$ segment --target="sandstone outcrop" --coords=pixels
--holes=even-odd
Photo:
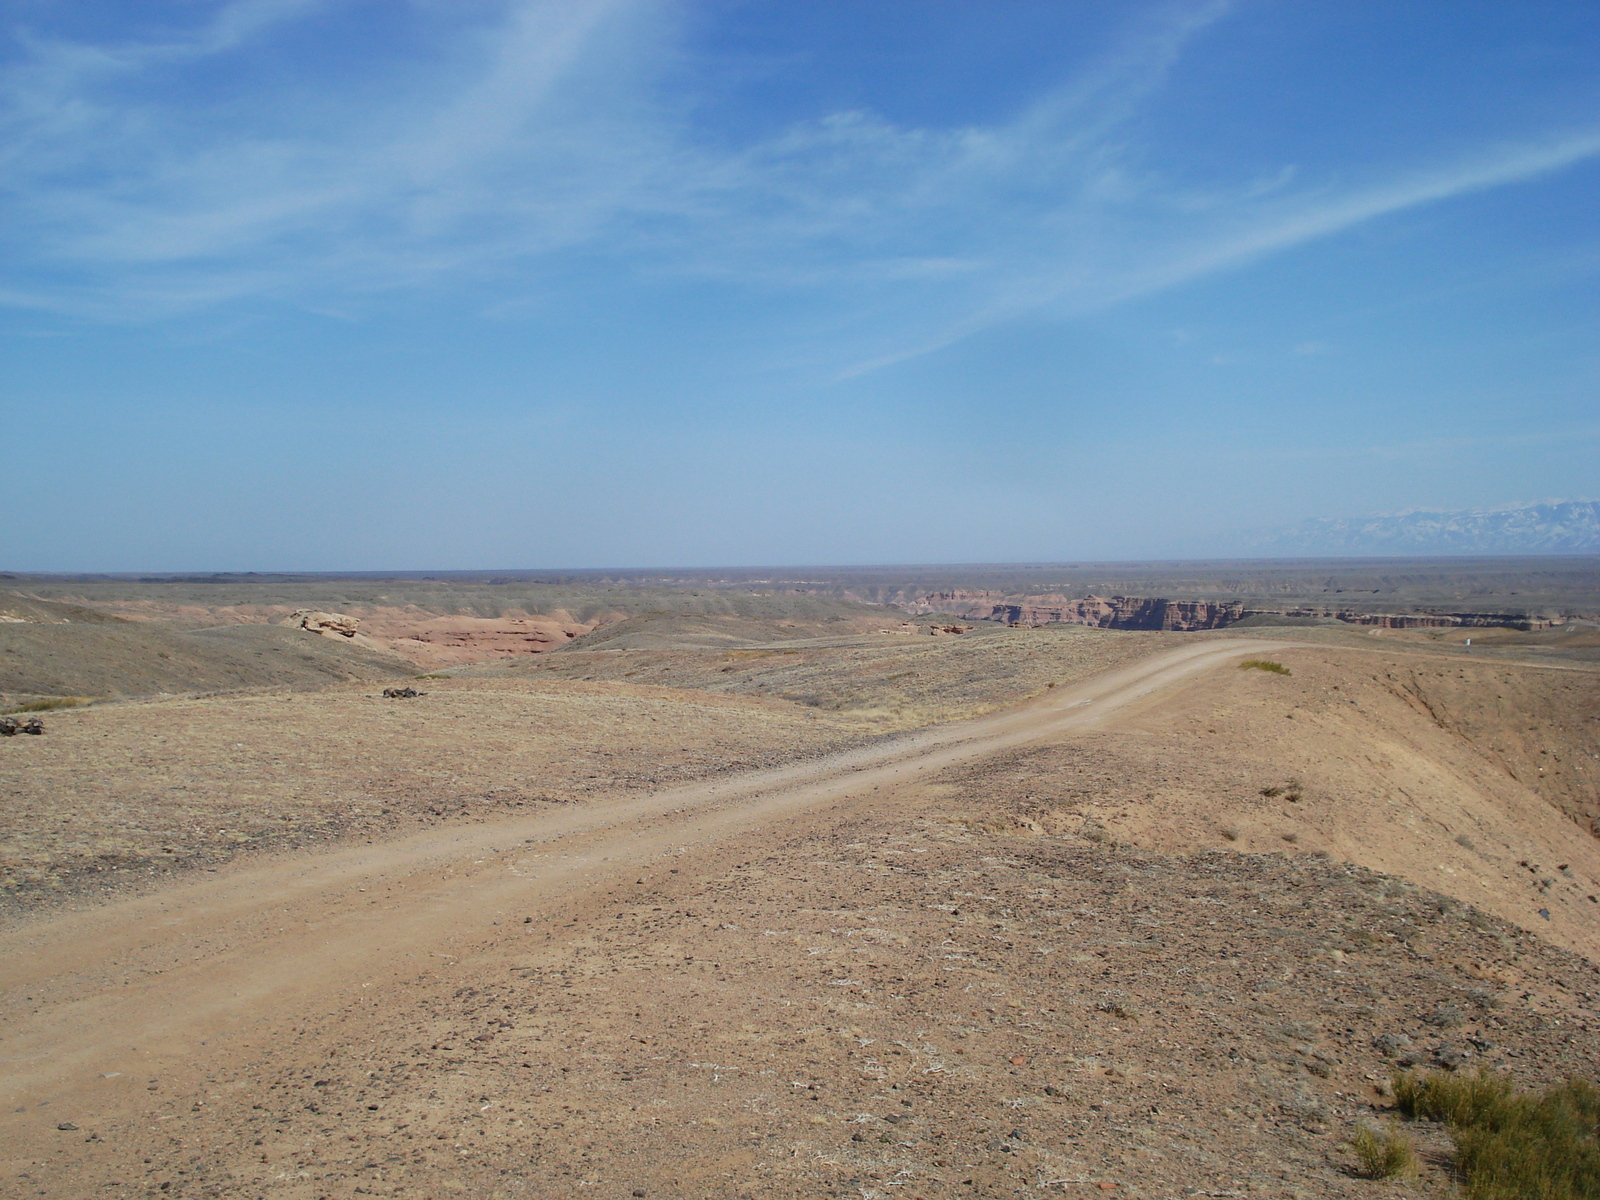
[[[356,637],[360,621],[347,615],[316,610],[297,610],[279,623],[284,626],[303,629],[326,636],[352,638]]]
[[[1244,604],[1237,602],[1180,601],[1157,598],[1123,597],[1094,597],[1070,598],[1064,595],[1006,596],[997,592],[969,591],[930,593],[920,598],[917,606],[923,612],[943,612],[971,619],[1026,626],[1067,623],[1122,630],[1197,630],[1221,628],[1245,615]]]
[[[991,621],[1026,627],[1063,623],[1117,630],[1191,631],[1221,629],[1248,616],[1330,619],[1357,625],[1399,629],[1423,628],[1508,627],[1535,631],[1552,627],[1549,620],[1521,614],[1460,612],[1440,613],[1387,614],[1318,607],[1274,609],[1247,606],[1241,601],[1213,601],[1121,596],[1072,598],[1061,594],[1018,595],[978,590],[954,590],[926,593],[897,605],[917,614],[944,613],[972,620]]]
[[[1399,629],[1424,628],[1514,628],[1526,631],[1537,631],[1551,628],[1556,623],[1548,619],[1516,614],[1468,613],[1377,614],[1345,610],[1300,608],[1288,610],[1271,610],[1251,609],[1247,615],[1264,613],[1294,617],[1306,616],[1333,619],[1352,624]]]

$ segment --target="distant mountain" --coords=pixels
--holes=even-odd
[[[1332,555],[1539,554],[1573,554],[1600,553],[1600,501],[1573,501],[1536,504],[1499,510],[1430,511],[1416,510],[1395,514],[1350,518],[1314,518],[1286,528],[1265,531],[1248,542],[1248,550],[1279,555],[1310,556]]]

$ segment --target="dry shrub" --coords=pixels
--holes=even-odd
[[[55,698],[42,699],[15,706],[0,709],[0,715],[7,714],[42,712],[75,707],[89,703],[89,699],[81,697],[53,697]]]
[[[1240,669],[1254,669],[1287,676],[1292,675],[1292,671],[1279,662],[1261,659],[1251,659],[1240,663]]]
[[[1371,1179],[1389,1179],[1410,1177],[1417,1172],[1417,1156],[1411,1141],[1395,1123],[1391,1122],[1385,1129],[1361,1126],[1349,1143],[1361,1164],[1362,1174]]]
[[[1401,1074],[1393,1081],[1397,1106],[1404,1115],[1442,1121],[1450,1125],[1457,1147],[1457,1160],[1470,1200],[1597,1200],[1600,1196],[1600,1088],[1576,1079],[1538,1093],[1518,1093],[1507,1077],[1483,1071],[1473,1076]]]

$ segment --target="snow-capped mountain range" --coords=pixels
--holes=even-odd
[[[1433,511],[1421,510],[1354,518],[1313,518],[1288,527],[1264,531],[1248,543],[1251,551],[1294,556],[1346,555],[1381,556],[1452,554],[1518,555],[1600,553],[1600,501],[1586,500],[1541,503],[1496,510]]]

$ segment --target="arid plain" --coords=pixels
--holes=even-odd
[[[1347,1139],[1385,1114],[1395,1066],[1504,1069],[1528,1087],[1593,1072],[1600,1055],[1600,705],[1593,568],[1582,564],[1542,576],[1537,613],[1483,574],[1398,573],[1412,590],[1367,613],[1499,612],[1504,625],[1367,626],[1304,613],[1330,569],[1227,595],[1301,613],[1196,630],[1010,625],[939,612],[925,598],[940,590],[1027,598],[1015,579],[826,581],[782,589],[758,579],[0,581],[0,690],[15,707],[35,703],[46,733],[0,739],[6,921],[0,933],[3,1190],[18,1196],[416,1197],[1447,1196],[1457,1189],[1446,1131],[1413,1123],[1423,1173],[1408,1183],[1361,1178]],[[293,613],[353,614],[360,637],[315,632]]]

